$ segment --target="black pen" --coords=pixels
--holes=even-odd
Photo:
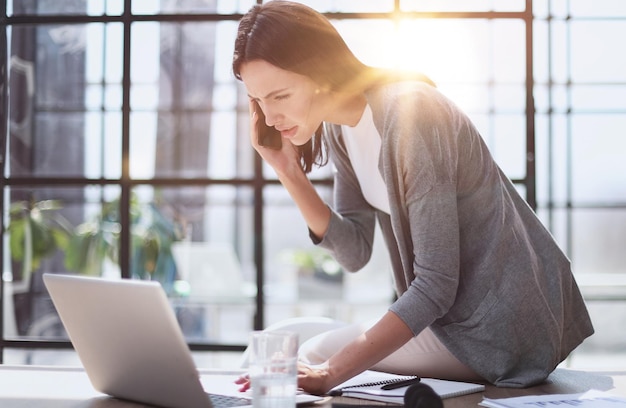
[[[391,390],[404,387],[407,386],[420,382],[420,377],[415,377],[417,378],[413,378],[401,381],[389,383],[390,384],[386,384],[381,387],[382,390]]]

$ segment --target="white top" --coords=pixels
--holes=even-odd
[[[361,118],[357,125],[353,127],[342,125],[342,132],[350,160],[365,199],[368,203],[379,210],[389,214],[390,210],[386,186],[378,168],[379,157],[381,146],[381,138],[374,124],[371,110],[369,104],[367,104]]]

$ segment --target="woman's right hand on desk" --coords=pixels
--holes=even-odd
[[[319,395],[323,395],[332,387],[328,385],[329,376],[327,368],[325,364],[312,366],[302,363],[298,363],[298,375],[297,379],[298,387],[299,388],[310,394]],[[239,377],[234,382],[239,385],[239,391],[244,392],[251,388],[251,382],[248,374],[244,374]]]
[[[251,382],[248,374],[244,374],[239,377],[235,380],[235,384],[237,384],[240,386],[239,389],[240,392],[244,392],[251,388]]]
[[[330,384],[330,377],[327,364],[322,364],[313,366],[302,363],[298,363],[298,387],[304,390],[305,392],[316,395],[322,395],[327,393],[332,388],[332,384]]]

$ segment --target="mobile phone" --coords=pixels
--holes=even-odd
[[[259,145],[273,149],[278,150],[282,149],[282,137],[279,131],[272,127],[266,125],[265,120],[265,116],[257,102],[254,102],[254,107],[257,114],[257,121],[256,125],[257,129],[257,140]]]

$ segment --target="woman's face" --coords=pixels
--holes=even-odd
[[[281,132],[282,137],[288,140],[295,145],[302,145],[309,141],[316,130],[324,119],[325,111],[324,95],[320,93],[319,87],[308,77],[281,69],[263,60],[254,60],[243,64],[240,71],[241,77],[251,101],[257,101],[266,118],[266,126],[272,126]]]

